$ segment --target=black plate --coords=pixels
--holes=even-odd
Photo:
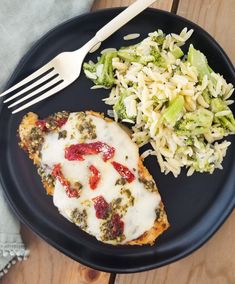
[[[116,247],[99,242],[94,238],[85,233],[61,216],[53,205],[52,198],[46,195],[35,169],[28,157],[17,145],[16,131],[23,114],[29,111],[12,116],[7,108],[3,107],[0,113],[0,165],[1,181],[6,195],[12,207],[20,219],[46,241],[67,255],[84,264],[100,270],[111,272],[135,272],[155,268],[169,263],[187,255],[202,245],[219,227],[233,209],[235,198],[235,156],[234,137],[230,137],[233,143],[229,148],[226,158],[223,163],[224,171],[216,170],[213,175],[205,174],[195,174],[191,177],[186,177],[185,172],[176,179],[170,175],[165,176],[161,174],[155,158],[149,158],[145,163],[156,181],[165,204],[171,226],[171,228],[158,239],[156,245],[139,247],[135,246]],[[77,17],[57,27],[41,39],[27,54],[21,61],[9,82],[7,88],[31,73],[60,52],[78,48],[91,38],[97,30],[119,13],[122,9],[118,8],[101,11]],[[124,35],[135,32],[140,33],[142,39],[150,32],[159,28],[168,33],[172,32],[179,33],[184,27],[193,28],[195,32],[189,42],[206,54],[212,68],[223,75],[227,80],[235,85],[235,74],[233,66],[219,45],[201,28],[185,19],[170,13],[157,10],[149,9],[137,17],[103,43],[101,48],[112,47],[118,47],[141,40],[134,40],[127,43],[122,40]],[[63,110],[73,111],[92,110],[106,112],[108,107],[100,100],[108,95],[108,91],[100,90],[90,90],[91,82],[82,74],[78,80],[57,95],[29,109],[43,117],[55,112]],[[90,55],[86,59],[95,58],[97,53]]]

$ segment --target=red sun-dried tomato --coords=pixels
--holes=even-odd
[[[102,153],[103,159],[105,162],[110,159],[113,158],[113,157],[115,153],[115,148],[114,148],[103,142],[98,142],[100,141],[93,143],[95,147],[96,148],[98,153]]]
[[[117,172],[126,180],[127,180],[128,183],[131,183],[135,178],[134,174],[125,166],[121,164],[114,161],[111,162],[111,163]]]
[[[52,176],[54,176],[60,182],[63,187],[65,187],[67,196],[70,197],[78,197],[79,195],[78,191],[75,189],[71,188],[70,182],[67,180],[66,179],[63,174],[61,168],[61,164],[56,164],[53,169],[52,172]]]
[[[89,165],[89,170],[90,170],[92,174],[89,179],[89,184],[91,189],[93,189],[93,190],[97,188],[99,182],[101,177],[101,175],[99,171],[95,166],[91,165],[90,167]]]
[[[124,231],[124,223],[121,219],[118,213],[117,213],[115,214],[114,214],[111,220],[112,228],[112,237],[116,237],[122,235]]]
[[[102,153],[103,160],[106,161],[110,159],[114,156],[115,150],[114,148],[105,143],[98,141],[97,142],[91,143],[85,143],[70,145],[71,146],[65,148],[65,158],[71,161],[72,160],[80,160],[80,161],[84,160],[83,155],[91,155],[95,154]]]
[[[103,219],[107,218],[109,210],[109,205],[106,200],[105,200],[103,196],[98,196],[92,199],[92,200],[94,203],[94,208],[96,212],[96,217],[99,219]]]
[[[36,126],[41,128],[43,132],[44,131],[47,131],[46,122],[45,120],[37,120],[35,123]]]
[[[59,128],[60,127],[61,127],[67,122],[68,118],[66,117],[58,119],[57,118],[56,122]]]
[[[70,161],[78,160],[79,161],[83,161],[84,159],[80,152],[80,151],[79,147],[76,146],[80,144],[75,144],[77,145],[70,145],[70,146],[65,148],[65,158]]]

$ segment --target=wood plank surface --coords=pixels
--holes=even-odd
[[[134,2],[134,0],[96,0],[93,5],[92,10],[96,10],[105,8],[116,7],[127,6]],[[156,1],[151,7],[160,9],[170,11],[172,6],[173,0],[158,0],[160,1]]]
[[[180,0],[177,13],[178,14],[191,20],[196,23],[197,23],[210,33],[220,44],[224,49],[235,65],[235,54],[234,50],[235,44],[235,0],[198,0],[194,1],[190,0]]]
[[[135,274],[117,275],[115,284],[204,284],[235,284],[235,278],[235,211],[233,213],[218,232],[199,250],[187,257],[177,262],[164,267],[152,271]],[[227,53],[235,65],[235,54],[234,50],[235,42],[235,0],[179,0],[177,14],[185,17],[197,23],[210,33],[220,44]]]
[[[30,250],[30,255],[27,261],[18,262],[10,268],[9,272],[0,281],[1,284],[108,284],[110,275],[107,273],[100,272],[84,266],[64,255],[49,245],[23,226],[22,229],[22,235],[26,245]]]
[[[144,272],[135,274],[117,275],[115,284],[235,284],[235,247],[234,243],[235,235],[235,211],[218,232],[201,248],[189,256],[172,264],[148,272]]]

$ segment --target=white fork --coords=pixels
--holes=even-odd
[[[6,103],[24,94],[20,99],[8,106],[9,109],[28,99],[41,93],[41,95],[35,98],[13,111],[13,114],[25,109],[55,94],[69,85],[79,77],[83,61],[86,55],[92,48],[106,39],[121,27],[157,0],[137,0],[97,32],[94,37],[78,50],[71,52],[65,52],[61,53],[42,67],[18,83],[2,93],[0,97],[4,96],[31,82],[31,84],[21,90],[4,101]],[[30,92],[29,94],[25,95],[26,92]],[[33,83],[31,81],[37,79]],[[32,90],[33,88],[37,88],[36,90]]]

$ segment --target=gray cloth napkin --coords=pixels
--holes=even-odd
[[[0,90],[2,90],[7,80],[21,58],[32,44],[51,28],[64,21],[79,14],[89,11],[92,4],[93,0],[19,0],[0,0],[0,40],[1,44],[0,49]],[[28,253],[22,241],[20,234],[20,225],[8,206],[3,196],[1,185],[0,186],[0,272],[0,278],[6,273],[11,265],[15,263],[17,259],[21,260],[26,258]]]

